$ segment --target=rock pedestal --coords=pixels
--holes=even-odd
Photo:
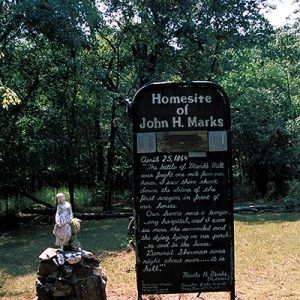
[[[100,300],[105,300],[107,299],[105,290],[107,279],[100,266],[99,259],[91,253],[84,251],[65,251],[51,248],[47,248],[40,256],[40,265],[36,282],[36,291],[38,300],[62,299],[83,300],[91,300],[95,299]]]

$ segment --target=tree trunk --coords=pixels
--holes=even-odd
[[[95,164],[95,176],[94,180],[96,191],[96,202],[99,203],[103,200],[102,195],[102,188],[104,176],[104,153],[102,139],[101,129],[99,121],[99,114],[100,108],[97,106],[94,116],[94,125],[96,136],[96,141],[95,154],[96,160],[94,166]]]
[[[69,109],[69,115],[67,127],[68,139],[67,159],[68,163],[68,187],[69,191],[70,201],[73,211],[75,211],[75,198],[74,194],[75,188],[75,156],[76,138],[75,134],[76,118],[76,110],[75,103],[76,105],[78,87],[77,84],[77,77],[76,54],[76,49],[72,48],[70,53],[73,63],[71,66],[71,78],[73,78],[72,95],[71,101]]]
[[[72,207],[72,210],[75,211],[75,195],[74,197],[75,187],[74,176],[73,174],[69,174],[68,183],[68,188],[70,199],[70,203]]]
[[[110,136],[110,140],[109,144],[110,144],[107,155],[107,168],[105,182],[105,197],[103,205],[103,211],[111,210],[112,208],[112,196],[113,190],[112,192],[113,174],[113,166],[115,153],[115,149],[116,127],[115,121],[116,115],[116,103],[117,99],[115,98],[114,97],[111,112],[111,125]]]

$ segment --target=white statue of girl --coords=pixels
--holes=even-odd
[[[73,216],[72,209],[70,203],[65,200],[65,197],[63,193],[59,193],[56,195],[57,203],[57,208],[55,218],[55,226],[53,232],[53,233],[56,237],[56,241],[55,244],[60,246],[62,247],[69,244],[70,239],[72,234],[71,223]]]

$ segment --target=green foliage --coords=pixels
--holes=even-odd
[[[2,94],[2,108],[7,110],[8,109],[10,105],[17,105],[21,103],[21,101],[15,92],[13,91],[9,88],[2,85],[0,81],[0,94]]]
[[[94,201],[94,193],[92,189],[85,187],[77,187],[75,190],[75,197],[76,205],[79,210],[83,210],[96,204]],[[34,194],[38,199],[45,199],[45,200],[53,205],[55,205],[55,195],[59,192],[64,193],[66,196],[67,201],[69,201],[70,197],[69,192],[67,187],[62,187],[58,188],[45,188],[39,191]]]
[[[299,181],[294,180],[289,182],[289,189],[288,194],[287,196],[283,198],[283,202],[286,207],[289,208],[293,208],[300,207],[300,181]]]
[[[297,124],[297,118],[299,114],[299,106],[298,101],[299,89],[295,88],[299,82],[300,74],[289,72],[298,53],[293,52],[296,56],[291,55],[287,56],[284,65],[280,54],[286,48],[292,47],[295,42],[292,35],[289,39],[290,32],[279,32],[274,36],[275,40],[250,49],[246,47],[237,52],[227,51],[225,57],[230,66],[222,79],[223,84],[231,96],[233,131],[233,143],[235,166],[234,170],[238,189],[240,185],[255,186],[257,196],[272,200],[286,193],[288,188],[285,182],[296,174],[299,163],[299,128]],[[284,39],[286,42],[283,50],[278,46],[278,42]],[[291,43],[289,47],[288,41]]]
[[[14,91],[7,87],[2,84],[1,79],[0,81],[0,94],[2,98],[2,108],[7,110],[11,105],[17,105],[21,103],[21,101],[17,94]],[[0,50],[0,60],[2,60],[3,59],[5,55]]]
[[[11,197],[9,198],[0,200],[0,215],[3,216],[8,214],[11,213],[15,215],[18,215],[19,211],[24,209],[29,208],[33,206],[33,202],[30,200],[25,198],[15,197]]]
[[[257,195],[254,184],[250,184],[247,182],[241,182],[241,181],[237,174],[235,173],[236,178],[234,179],[236,180],[234,184],[235,188],[234,189],[234,199],[239,203],[243,202],[244,203],[254,203],[257,198]]]
[[[25,197],[8,197],[10,198],[0,200],[0,215],[6,214],[7,211],[12,211],[17,214],[25,209],[34,207],[43,208],[43,205],[37,204],[33,201]],[[95,197],[94,189],[89,188],[85,187],[77,187],[75,190],[75,196],[76,206],[79,211],[83,211],[88,210],[94,207],[100,206],[99,203],[101,203],[98,198]],[[56,205],[55,195],[59,192],[65,193],[67,201],[70,199],[69,192],[67,187],[53,188],[48,187],[35,192],[33,196],[54,206]],[[104,191],[100,190],[101,195],[103,196]]]

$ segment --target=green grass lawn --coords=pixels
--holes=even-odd
[[[242,300],[280,300],[284,299],[295,300],[300,300],[300,241],[299,237],[300,227],[300,213],[287,213],[277,214],[266,213],[264,214],[239,214],[235,216],[235,252],[236,286],[237,296]],[[54,239],[52,232],[52,225],[41,225],[32,227],[23,227],[14,232],[10,232],[8,236],[1,236],[0,241],[0,299],[33,299],[35,295],[35,280],[38,267],[38,256],[46,247],[53,247]],[[135,273],[134,269],[135,261],[134,253],[126,251],[127,219],[107,219],[96,221],[83,221],[82,230],[79,235],[83,248],[101,256],[102,262],[101,264],[108,277],[108,299],[135,299],[136,295]],[[207,293],[201,295],[205,300],[220,299],[228,299],[224,293]],[[151,299],[196,299],[195,293],[191,295],[177,295],[172,298],[159,296]]]

